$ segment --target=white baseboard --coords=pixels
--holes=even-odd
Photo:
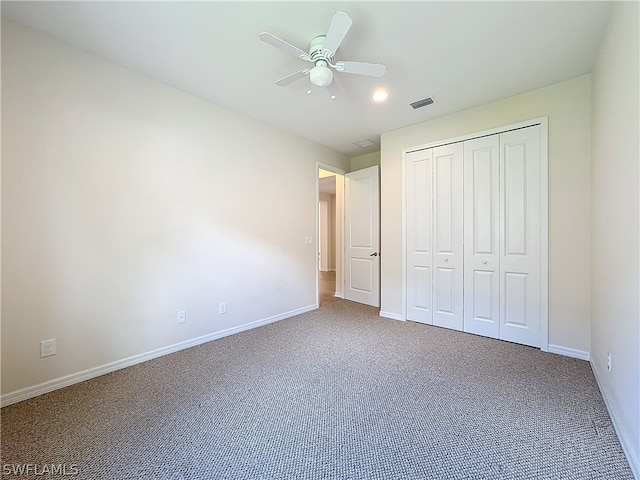
[[[144,353],[136,355],[86,370],[61,377],[36,385],[5,394],[0,397],[0,408],[9,405],[100,376],[124,368],[138,364],[155,358],[199,345],[214,340],[255,328],[298,315],[317,309],[318,305],[311,305],[277,315],[258,320],[245,324],[191,339]]]
[[[334,297],[340,298],[344,298],[344,296],[342,292],[340,292],[336,291],[334,295]]]
[[[590,354],[589,352],[562,346],[549,344],[548,347],[548,352],[557,354],[569,357],[583,360],[590,361]]]
[[[603,388],[603,383],[600,377],[601,374],[596,367],[593,361],[590,361],[592,370],[610,417],[615,430],[633,474],[636,479],[640,480],[640,459],[637,448],[634,443],[629,432],[624,427],[624,423],[619,413],[619,409],[607,389]]]
[[[403,321],[405,320],[401,314],[383,311],[381,310],[379,314],[379,316],[386,318],[396,320]]]

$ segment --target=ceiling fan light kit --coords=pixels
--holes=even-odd
[[[333,63],[334,56],[350,28],[352,24],[351,18],[344,12],[339,11],[334,14],[326,35],[316,36],[311,40],[308,53],[267,32],[259,33],[260,40],[302,60],[313,63],[314,67],[303,69],[286,76],[275,82],[280,86],[286,86],[308,75],[311,84],[318,87],[329,87],[331,99],[336,97],[336,88],[331,89],[330,86],[334,85],[334,70],[337,72],[379,77],[383,76],[386,72],[386,65],[361,62],[341,61]],[[307,90],[308,95],[311,90]]]
[[[331,69],[327,66],[327,62],[320,60],[316,62],[316,66],[311,69],[309,73],[310,78],[310,82],[314,85],[318,87],[326,87],[332,82],[333,78],[333,73]]]

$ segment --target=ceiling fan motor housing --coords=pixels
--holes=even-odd
[[[324,60],[328,63],[331,64],[333,57],[326,54],[327,52],[323,50],[325,40],[326,36],[322,35],[316,37],[310,42],[309,53],[311,58],[314,62],[318,60]],[[331,54],[334,52],[330,52]]]

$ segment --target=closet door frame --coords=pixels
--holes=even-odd
[[[548,228],[548,117],[545,116],[502,126],[461,136],[444,139],[403,149],[402,154],[402,294],[403,298],[402,311],[402,319],[407,320],[407,195],[407,185],[406,156],[410,153],[442,146],[447,144],[456,143],[533,126],[540,125],[541,134],[540,155],[540,197],[541,227],[540,276],[541,282],[540,289],[541,293],[540,304],[540,350],[549,351],[548,333],[549,329],[548,302],[548,245],[549,239]]]

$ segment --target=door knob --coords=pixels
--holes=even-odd
[[[449,257],[445,257],[444,260],[446,262],[448,262],[449,259],[447,258]]]
[[[487,260],[483,260],[482,263],[486,265],[487,264]]]
[[[378,254],[379,253],[375,252],[371,254],[369,255],[371,256],[378,256]]]

